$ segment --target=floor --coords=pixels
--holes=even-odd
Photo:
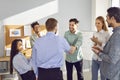
[[[85,70],[84,72],[83,70],[84,80],[91,80],[91,71],[89,70]],[[73,80],[77,80],[76,70],[75,72],[74,70],[73,76]],[[63,73],[64,80],[68,80],[66,78],[66,72]],[[97,80],[100,80],[100,76],[99,79]]]

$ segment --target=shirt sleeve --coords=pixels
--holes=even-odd
[[[64,37],[67,41],[67,32],[65,32]]]
[[[63,43],[66,54],[67,53],[69,53],[70,49],[70,45],[67,40],[67,32],[65,32],[64,37],[64,45]]]
[[[78,38],[75,44],[75,47],[77,47],[77,50],[81,45],[82,47],[82,42],[83,38],[82,33],[79,33],[78,36]]]
[[[102,44],[102,48],[105,46],[110,37],[110,35],[107,31],[106,33],[105,40]]]
[[[36,53],[37,55],[35,47],[35,45],[32,49],[32,55],[31,60],[31,64],[33,67],[33,68],[34,71],[37,77],[38,73],[37,66],[37,62],[36,59],[37,61],[36,57],[37,59]]]
[[[34,44],[34,39],[32,35],[30,38],[30,43],[32,48]]]
[[[111,46],[110,46],[108,54],[105,54],[103,49],[103,52],[100,52],[99,57],[100,55],[100,58],[106,62],[110,63],[115,64],[120,60],[120,43],[119,38],[120,40],[120,35],[116,35],[113,39],[112,37],[113,40],[110,42]]]
[[[19,55],[21,56],[16,56],[13,61],[13,63],[15,67],[18,71],[19,72],[21,73],[21,71],[27,71],[32,69],[32,68],[28,61],[25,60],[23,56]],[[20,64],[19,62],[20,60]]]
[[[64,44],[63,48],[64,46],[64,51],[67,53],[69,53],[70,49],[70,46],[66,39],[64,37],[63,42],[64,40],[63,46]]]
[[[107,32],[106,39],[106,43],[108,41],[111,35]]]

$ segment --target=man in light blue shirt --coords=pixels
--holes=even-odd
[[[63,64],[64,60],[63,57],[64,59],[63,55],[64,51],[69,54],[69,53],[73,53],[74,52],[72,48],[65,39],[59,36],[55,36],[57,35],[55,34],[57,31],[57,20],[53,18],[49,18],[46,22],[46,27],[47,31],[48,31],[46,35],[36,40],[32,50],[32,61],[36,75],[38,76],[38,80],[63,80],[62,71],[61,72],[60,68]]]

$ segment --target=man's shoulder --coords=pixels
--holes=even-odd
[[[62,36],[58,36],[60,35],[56,36],[56,38],[60,39],[64,39],[64,37]]]
[[[70,33],[69,29],[68,31],[65,32],[65,35],[71,34]]]
[[[82,34],[82,32],[80,31],[76,32],[79,34]]]
[[[70,33],[69,29],[68,31],[65,31],[65,33]]]
[[[29,37],[32,38],[36,37],[36,34],[33,34]]]
[[[77,31],[76,35],[80,36],[81,34],[82,36],[82,32],[78,31]]]
[[[59,41],[62,42],[60,41],[64,42],[65,40],[66,39],[62,36],[56,36],[57,41]]]

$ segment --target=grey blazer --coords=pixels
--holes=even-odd
[[[101,52],[100,52],[99,56],[102,60],[102,62],[100,68],[103,75],[107,78],[111,80],[120,80],[120,27],[116,27],[115,29],[114,27],[113,33],[108,41],[104,47],[103,51]]]

